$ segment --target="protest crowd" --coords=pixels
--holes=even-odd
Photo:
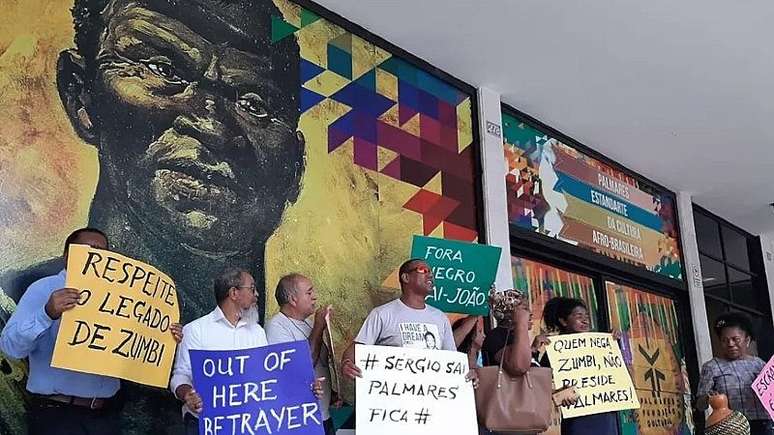
[[[259,286],[246,268],[228,267],[212,279],[213,303],[211,312],[183,326],[179,322],[174,287],[148,266],[108,256],[108,237],[99,229],[85,228],[73,232],[64,243],[65,264],[73,268],[37,281],[28,287],[0,338],[0,351],[15,359],[28,359],[29,434],[121,434],[119,392],[128,381],[169,388],[179,402],[185,434],[336,433],[440,433],[457,434],[542,433],[561,415],[561,435],[619,434],[618,411],[641,406],[619,347],[621,332],[593,332],[587,305],[581,300],[555,296],[543,307],[541,333],[531,338],[533,319],[527,295],[517,290],[490,291],[485,307],[489,317],[468,314],[451,323],[446,313],[426,303],[436,284],[431,266],[423,258],[408,259],[398,269],[401,296],[372,310],[341,357],[336,357],[329,325],[337,313],[332,305],[318,306],[315,284],[307,277],[294,272],[280,278],[274,293],[280,311],[261,325],[256,296]],[[703,365],[696,406],[700,409],[715,408],[708,422],[737,427],[713,433],[773,434],[770,417],[752,389],[753,382],[764,370],[765,362],[748,354],[754,332],[748,318],[732,312],[720,318],[714,327],[724,353]],[[140,367],[130,374],[79,368],[88,356],[68,357],[73,351],[110,353]],[[148,303],[126,295],[97,297],[96,287],[67,287],[78,274],[139,289]],[[94,300],[100,312],[140,326],[134,329],[117,327],[79,317]],[[347,420],[334,424],[333,411],[348,405],[356,409]],[[346,400],[342,385],[355,381],[355,400]],[[67,257],[76,255],[75,246],[83,247],[83,261]],[[488,319],[496,320],[496,328],[484,328]]]

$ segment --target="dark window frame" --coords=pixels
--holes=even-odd
[[[756,292],[755,299],[762,300],[760,288],[765,285],[765,274],[755,257],[758,253],[756,246],[760,244],[759,239],[745,230],[710,212],[697,204],[693,203],[694,223],[696,222],[696,214],[700,215],[705,219],[710,220],[716,224],[721,250],[722,258],[718,258],[716,254],[703,250],[697,239],[697,246],[699,254],[722,264],[725,277],[725,287],[728,298],[704,292],[705,298],[710,298],[741,310],[759,315],[767,315],[754,307],[742,304],[734,298],[734,292],[730,280],[730,270],[750,276],[753,288]],[[728,231],[732,231],[743,235],[747,242],[747,261],[749,270],[729,261],[723,235],[724,228]]]
[[[741,312],[749,316],[755,321],[771,322],[772,313],[767,309],[770,305],[767,280],[763,263],[763,254],[759,238],[741,228],[694,203],[693,205],[694,223],[696,214],[701,214],[703,218],[711,220],[718,226],[718,234],[720,238],[722,258],[702,250],[701,246],[697,246],[699,254],[722,264],[726,280],[725,287],[728,294],[728,298],[715,294],[704,292],[705,301],[722,306],[723,312],[734,311]],[[750,271],[728,261],[728,256],[723,235],[723,228],[742,234],[747,240],[748,264]],[[734,298],[734,290],[730,281],[730,271],[750,276],[753,295],[753,300],[742,301],[740,297]],[[763,337],[762,331],[757,331],[758,335],[757,343],[759,355],[767,359],[774,352],[774,346]],[[710,323],[709,327],[714,340],[714,325]]]

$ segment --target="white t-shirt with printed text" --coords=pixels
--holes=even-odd
[[[367,317],[354,342],[370,345],[379,345],[425,349],[456,350],[452,329],[447,316],[441,311],[436,308],[427,305],[422,309],[415,309],[407,306],[399,298],[372,309]]]

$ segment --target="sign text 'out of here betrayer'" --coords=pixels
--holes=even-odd
[[[303,340],[243,350],[217,351],[190,350],[194,388],[202,398],[203,408],[199,418],[199,433],[203,435],[264,434],[324,435],[320,405],[312,390],[314,375],[308,341]]]

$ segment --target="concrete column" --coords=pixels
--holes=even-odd
[[[513,282],[510,260],[510,245],[505,178],[507,171],[507,164],[504,156],[503,147],[501,109],[500,94],[490,89],[481,87],[478,92],[479,129],[480,133],[483,199],[486,240],[489,245],[502,247],[502,251],[496,281],[497,289],[505,289],[512,288]]]
[[[691,194],[687,192],[677,192],[677,208],[679,216],[683,253],[687,275],[686,279],[688,286],[692,323],[699,366],[713,357],[710,332],[705,301],[698,247],[695,229]]]

